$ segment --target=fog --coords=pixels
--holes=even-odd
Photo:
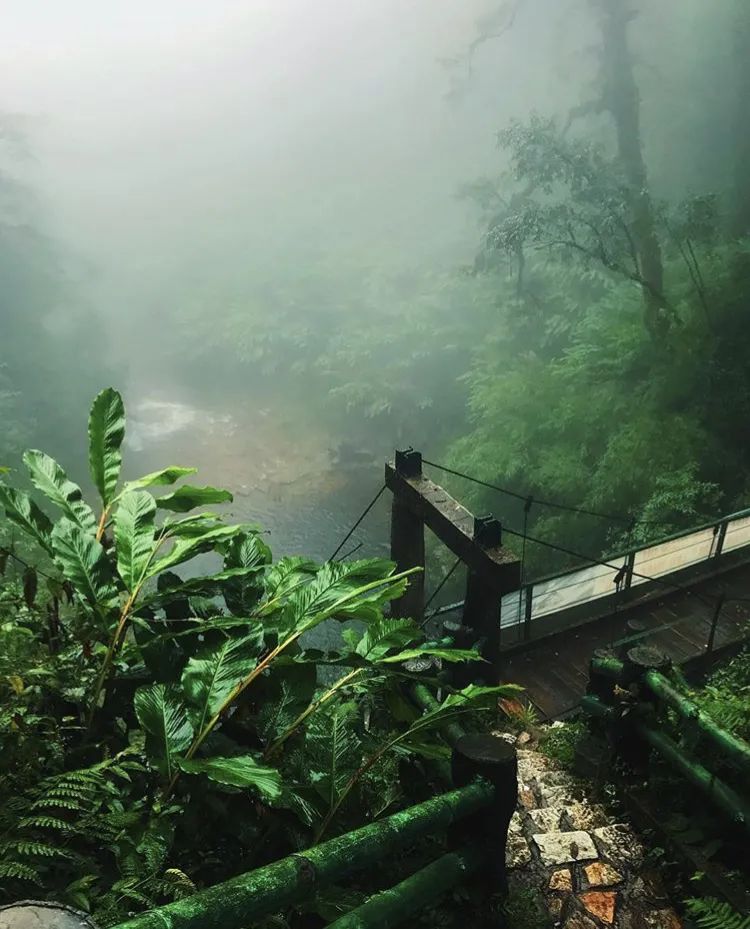
[[[88,314],[76,341],[89,384],[116,383],[126,394],[134,423],[131,447],[135,456],[199,459],[208,476],[252,495],[246,508],[277,524],[294,490],[313,507],[342,488],[333,478],[330,448],[352,439],[368,466],[347,489],[345,511],[317,548],[326,547],[379,480],[379,462],[395,444],[420,443],[439,433],[441,449],[458,439],[470,417],[464,368],[447,366],[428,344],[429,321],[400,329],[403,318],[434,302],[459,321],[475,304],[491,307],[503,299],[461,282],[473,265],[486,227],[487,213],[458,192],[481,177],[499,178],[509,159],[497,149],[497,131],[536,112],[565,121],[565,115],[589,98],[599,70],[597,21],[590,2],[463,0],[277,0],[269,1],[137,0],[128,4],[5,0],[0,68],[5,124],[19,129],[23,142],[2,154],[6,173],[24,183],[34,204],[34,222],[53,245],[67,293],[38,317],[46,333]],[[644,149],[655,194],[678,197],[705,177],[719,178],[727,158],[706,142],[676,166],[672,147],[695,140],[696,117],[684,83],[698,46],[709,59],[716,40],[701,34],[700,3],[642,2],[629,40],[638,71]],[[441,341],[463,359],[495,337],[477,323],[476,338],[458,342],[451,331]],[[409,345],[395,372],[380,358],[396,349],[374,344],[373,328]],[[606,117],[594,113],[581,136],[610,144]],[[694,71],[693,84],[715,101],[721,76],[709,87],[703,70]],[[392,392],[377,404],[372,399],[380,374]],[[360,333],[366,357],[360,358],[343,332]],[[41,420],[37,441],[62,442]],[[68,375],[50,371],[48,389],[55,393]],[[408,380],[420,364],[428,372],[424,382]],[[536,352],[536,330],[520,347]],[[66,411],[83,424],[86,410]],[[725,19],[734,0],[722,0]]]
[[[313,4],[305,0],[262,3],[197,2],[109,4],[79,1],[70,3],[5,4],[5,35],[11,37],[1,57],[5,108],[24,114],[33,158],[27,172],[44,199],[52,233],[94,271],[97,310],[127,326],[157,311],[187,274],[196,285],[247,274],[272,250],[295,255],[311,245],[333,251],[396,247],[466,259],[476,247],[475,218],[453,195],[460,184],[495,167],[494,134],[510,115],[520,115],[559,94],[560,61],[545,69],[528,61],[535,16],[545,23],[551,6],[537,2],[508,42],[474,70],[471,92],[460,101],[447,99],[452,79],[441,60],[460,54],[475,36],[477,18],[493,4],[436,0]],[[548,37],[533,50],[540,65],[550,53],[554,31],[545,26]]]

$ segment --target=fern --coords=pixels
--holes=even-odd
[[[686,900],[686,909],[693,918],[700,929],[750,929],[750,915],[744,915],[734,910],[730,904],[712,897],[694,898]]]
[[[306,751],[305,762],[310,767],[312,783],[329,811],[334,808],[346,783],[361,761],[361,744],[353,725],[357,710],[356,703],[348,702],[336,705],[326,711],[314,715],[306,733],[305,745]]]

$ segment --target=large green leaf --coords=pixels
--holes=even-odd
[[[201,536],[210,529],[222,526],[221,517],[217,514],[210,512],[200,512],[178,520],[167,518],[163,524],[163,528],[168,534],[170,538],[195,538]]]
[[[55,524],[51,534],[51,541],[54,558],[66,579],[72,584],[77,594],[93,607],[106,607],[116,595],[110,565],[105,550],[92,534],[86,533],[79,525],[64,517]]]
[[[384,658],[391,649],[397,648],[401,649],[422,637],[422,632],[414,621],[407,619],[388,619],[384,618],[373,623],[367,628],[364,635],[357,645],[355,650],[358,655],[371,661],[376,661]]]
[[[272,663],[268,673],[259,680],[256,697],[259,707],[256,722],[257,731],[267,745],[278,739],[311,704],[318,686],[316,664],[285,659],[282,655]]]
[[[379,560],[370,560],[355,562],[329,562],[320,567],[314,577],[290,593],[282,613],[273,618],[282,634],[310,630],[327,618],[334,616],[339,619],[354,618],[369,623],[382,619],[382,609],[386,602],[399,596],[405,588],[405,579],[395,580],[389,579],[395,567],[391,562]]]
[[[117,552],[117,565],[118,571],[128,591],[132,593],[141,583],[153,553],[155,528],[154,523],[156,508],[154,499],[147,491],[125,493],[121,498],[114,519],[114,528]]]
[[[153,472],[131,481],[126,482],[123,488],[123,493],[142,489],[154,486],[167,486],[176,483],[180,478],[197,472],[196,468],[173,466],[172,466]]]
[[[318,563],[298,556],[286,556],[268,567],[265,581],[266,597],[269,601],[283,598],[303,584],[308,583],[318,570]]]
[[[418,648],[408,649],[393,655],[387,655],[371,660],[383,663],[399,663],[422,657],[434,657],[449,662],[456,663],[466,661],[480,661],[484,660],[478,651],[470,649],[438,648]]]
[[[260,573],[272,560],[271,550],[256,534],[237,537],[230,542],[225,553],[224,566],[227,571],[237,571],[236,575],[225,584],[222,592],[228,609],[235,615],[248,615],[256,606],[263,592],[263,585]]]
[[[175,771],[175,756],[189,747],[192,741],[194,733],[185,707],[178,692],[162,684],[155,684],[140,688],[136,691],[134,701],[136,716],[146,735],[146,749],[150,759],[167,780],[171,780]]]
[[[399,746],[403,749],[417,751],[420,755],[425,753],[424,739],[426,735],[440,731],[448,724],[483,709],[489,710],[496,708],[498,699],[519,693],[524,688],[511,684],[489,687],[470,685],[460,691],[450,695],[434,709],[427,712],[411,724],[407,730],[390,742],[391,747]]]
[[[7,517],[47,550],[50,551],[50,534],[52,530],[52,523],[27,493],[0,484],[0,504],[3,508]]]
[[[122,462],[121,447],[125,432],[125,412],[122,398],[118,391],[110,387],[101,391],[95,399],[91,408],[88,427],[89,443],[89,466],[92,479],[99,492],[104,506],[108,506],[113,499],[119,477]]]
[[[253,630],[239,638],[227,638],[217,645],[210,646],[188,661],[182,676],[182,686],[185,697],[191,706],[191,715],[197,730],[201,731],[208,720],[216,714],[232,691],[255,667],[263,646],[263,630],[259,621]]]
[[[204,774],[210,779],[221,784],[239,787],[253,787],[265,798],[272,800],[278,799],[282,794],[282,783],[280,774],[276,769],[263,766],[251,755],[228,757],[215,757],[203,759],[179,759],[178,764],[182,771],[191,774]]]
[[[246,527],[241,525],[229,526],[216,526],[210,525],[201,535],[185,538],[176,538],[170,551],[158,561],[152,563],[146,577],[152,577],[175,566],[191,559],[199,554],[212,550],[220,542],[227,541],[235,536],[247,532]]]
[[[69,480],[64,470],[54,459],[39,450],[28,450],[23,454],[23,459],[29,471],[32,483],[53,503],[64,511],[67,517],[86,531],[92,533],[96,532],[97,522],[93,512],[83,499],[80,487]]]
[[[183,485],[171,493],[158,498],[157,502],[158,508],[182,513],[187,512],[195,507],[216,504],[233,501],[233,496],[228,490],[207,486]]]

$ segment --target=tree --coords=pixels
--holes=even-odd
[[[669,315],[664,294],[664,275],[661,251],[649,190],[648,175],[643,155],[640,124],[640,99],[633,68],[633,62],[628,43],[628,26],[636,15],[628,0],[592,0],[600,21],[602,40],[601,55],[602,105],[611,115],[615,125],[618,156],[628,183],[628,196],[632,221],[632,238],[640,276],[644,303],[644,322],[653,339],[662,339],[669,327]]]

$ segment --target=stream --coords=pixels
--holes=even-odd
[[[276,559],[284,555],[303,555],[321,561],[328,559],[382,484],[383,462],[389,451],[378,454],[356,449],[348,460],[337,463],[335,450],[342,440],[306,419],[303,411],[257,407],[251,402],[215,408],[195,406],[190,398],[171,389],[149,392],[149,396],[125,395],[128,423],[125,445],[125,471],[127,479],[170,465],[195,466],[199,470],[189,481],[226,488],[234,494],[234,503],[218,508],[229,520],[260,525]],[[359,544],[356,557],[388,556],[390,502],[385,494],[342,550],[342,556]]]

